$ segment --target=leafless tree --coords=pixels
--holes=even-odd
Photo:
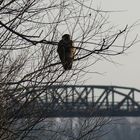
[[[39,129],[35,126],[43,120],[40,114],[35,111],[36,105],[34,102],[37,98],[43,94],[47,87],[56,84],[68,84],[68,82],[75,84],[82,73],[87,70],[87,67],[92,65],[102,58],[108,60],[108,56],[112,56],[124,53],[125,51],[135,43],[136,37],[131,42],[127,42],[128,33],[130,32],[131,26],[126,26],[122,29],[118,30],[108,22],[108,18],[107,13],[110,11],[103,11],[99,9],[94,9],[94,2],[91,0],[47,0],[0,0],[0,115],[0,140],[13,140],[18,139],[22,140],[26,137],[31,137],[31,131],[34,129]],[[73,69],[69,71],[64,71],[61,64],[56,50],[58,43],[64,33],[70,34],[74,43],[76,50]],[[25,118],[20,119],[24,109],[27,113]],[[36,87],[40,87],[39,86],[43,87],[36,92],[35,91]],[[78,140],[84,137],[80,133]],[[95,131],[92,127],[90,132]],[[32,105],[32,110],[28,107]],[[88,135],[88,133],[83,135]]]

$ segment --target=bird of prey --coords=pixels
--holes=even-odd
[[[63,38],[59,41],[57,51],[63,67],[65,71],[66,70],[70,70],[72,67],[74,57],[75,53],[75,49],[73,45],[73,41],[71,39],[69,34],[65,34],[61,37]]]

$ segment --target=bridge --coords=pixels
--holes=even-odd
[[[115,86],[87,85],[66,85],[68,86],[62,85],[55,85],[53,86],[31,87],[25,90],[24,92],[24,96],[23,100],[20,104],[21,105],[23,101],[31,100],[29,101],[33,101],[27,106],[30,113],[33,107],[36,111],[36,113],[42,114],[42,117],[86,117],[107,116],[140,116],[140,90],[134,88],[126,87]],[[26,109],[26,113],[22,113],[22,116],[27,116],[25,115],[28,111]]]

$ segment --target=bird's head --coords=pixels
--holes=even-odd
[[[68,34],[64,34],[62,37],[63,40],[69,41],[70,39],[70,35]]]

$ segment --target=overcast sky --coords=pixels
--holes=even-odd
[[[101,85],[110,85],[127,86],[134,87],[140,89],[140,43],[138,43],[127,51],[125,55],[124,55],[113,57],[113,59],[116,63],[117,64],[113,64],[106,61],[98,62],[99,63],[90,69],[94,69],[91,71],[97,71],[103,73],[103,75],[93,74],[88,74],[86,83],[84,84]],[[98,6],[102,7],[102,10],[116,10],[116,11],[120,10],[124,10],[124,12],[115,12],[108,14],[110,15],[109,20],[112,24],[117,25],[121,25],[119,26],[125,27],[126,24],[130,25],[139,20],[140,18],[140,0],[95,0]],[[140,24],[136,29],[134,33],[131,34],[133,35],[139,34],[139,39],[140,37]]]

